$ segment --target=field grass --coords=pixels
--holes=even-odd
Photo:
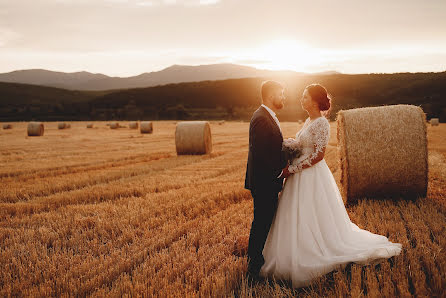
[[[248,123],[236,122],[212,123],[213,153],[205,156],[176,156],[174,138],[175,122],[154,122],[154,134],[142,136],[138,130],[123,129],[111,130],[102,122],[96,122],[94,129],[86,129],[86,122],[72,122],[72,129],[58,130],[56,122],[45,123],[45,135],[41,137],[26,137],[26,123],[13,123],[13,130],[0,130],[0,292],[0,296],[231,296],[239,297],[294,296],[446,296],[446,124],[428,128],[429,152],[429,188],[427,197],[410,201],[400,198],[389,200],[364,199],[347,208],[350,218],[360,227],[389,237],[391,241],[403,243],[403,252],[398,256],[374,266],[362,266],[353,264],[318,279],[309,287],[293,290],[287,282],[272,281],[254,286],[248,285],[244,278],[249,230],[252,218],[252,200],[249,192],[243,189],[248,145]],[[336,148],[336,123],[331,123],[331,137],[325,158],[337,181],[340,177]],[[292,137],[301,125],[295,123],[281,123],[285,137]]]

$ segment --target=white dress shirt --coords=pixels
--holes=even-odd
[[[260,106],[263,106],[270,114],[276,123],[279,128],[280,132],[281,130],[280,123],[274,111],[267,106],[263,104]]]

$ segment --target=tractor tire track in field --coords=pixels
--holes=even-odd
[[[12,203],[19,201],[28,201],[37,198],[56,194],[62,192],[66,192],[75,190],[79,190],[83,188],[100,184],[105,184],[122,179],[146,175],[146,174],[164,170],[174,166],[181,166],[190,163],[194,163],[198,158],[181,159],[178,163],[171,165],[168,164],[179,159],[175,156],[161,156],[159,157],[154,157],[148,161],[147,165],[143,162],[133,162],[130,164],[135,165],[142,164],[140,169],[136,168],[132,169],[128,169],[129,164],[117,166],[113,165],[107,165],[107,168],[111,170],[112,174],[105,172],[104,174],[104,169],[96,170],[90,170],[85,173],[86,174],[93,171],[99,171],[99,176],[94,178],[90,177],[84,178],[77,181],[69,180],[68,182],[69,177],[61,177],[61,179],[66,181],[63,185],[56,187],[53,186],[49,189],[31,189],[31,191],[25,192],[20,190],[11,195],[7,188],[3,191],[8,195],[0,195],[0,201]],[[117,172],[117,171],[124,166],[124,171]],[[75,174],[84,173],[81,171],[76,171]],[[219,155],[214,155],[209,158],[213,158]],[[56,182],[51,180],[47,182]],[[151,162],[158,162],[156,163],[149,163]]]
[[[224,205],[220,208],[213,208],[212,211],[206,210],[198,216],[183,223],[182,222],[181,228],[173,233],[168,227],[165,232],[161,228],[161,233],[170,232],[168,239],[162,239],[165,241],[158,242],[154,245],[138,253],[136,257],[129,259],[123,267],[122,264],[115,266],[114,274],[110,274],[110,270],[107,271],[107,279],[104,279],[102,283],[99,283],[99,287],[105,286],[111,288],[114,282],[124,275],[129,274],[149,259],[158,257],[156,256],[163,250],[168,250],[177,242],[182,240],[185,236],[187,237],[188,233],[195,230],[199,227],[208,226],[214,222],[214,218],[220,214],[228,214],[229,216],[242,206],[246,207],[247,205],[242,202],[251,198],[246,191],[241,191],[238,193],[232,195],[235,197],[241,197],[232,204]],[[77,293],[83,295],[89,295],[93,293],[94,289],[91,289],[86,292]],[[98,285],[98,283],[96,282],[92,284]],[[196,249],[199,249],[198,243]],[[124,266],[125,270],[121,270]],[[143,247],[147,247],[144,244]]]
[[[214,179],[227,173],[233,172],[240,168],[239,164],[219,169],[215,172],[215,167],[211,168],[213,173],[206,174],[203,170],[200,182],[193,182],[195,179],[184,181],[176,181],[169,185],[169,183],[162,187],[158,186],[147,186],[135,185],[133,180],[138,177],[150,175],[154,172],[158,175],[163,172],[174,171],[178,168],[180,171],[184,171],[186,167],[192,166],[195,168],[200,164],[216,160],[219,156],[214,157],[210,157],[204,160],[202,159],[198,162],[195,160],[169,168],[161,167],[159,172],[151,170],[144,174],[140,173],[131,177],[120,178],[115,181],[120,180],[119,185],[109,185],[111,181],[88,186],[78,189],[52,194],[48,196],[39,197],[27,202],[5,203],[0,203],[0,216],[20,216],[50,211],[65,206],[75,204],[84,204],[101,202],[129,197],[141,197],[149,193],[159,193],[174,189],[181,189],[191,182],[195,186],[203,185]]]
[[[178,160],[177,156],[171,156],[162,154],[159,156],[153,156],[151,159],[145,158],[149,163],[155,161],[158,163],[146,164],[143,161],[139,162],[126,163],[125,165],[119,165],[113,164],[108,166],[112,173],[110,174],[101,170],[98,177],[86,177],[82,175],[80,180],[69,180],[65,175],[59,178],[65,182],[62,185],[54,186],[55,180],[46,182],[50,186],[45,185],[41,186],[42,180],[38,181],[40,185],[37,187],[33,187],[28,184],[26,185],[30,190],[24,191],[20,188],[14,192],[9,189],[4,189],[0,191],[0,202],[9,203],[13,203],[23,201],[30,201],[34,199],[59,193],[73,191],[100,184],[105,184],[122,179],[142,176],[151,173],[155,173],[159,171],[163,171],[172,167],[169,163]],[[187,158],[187,161],[181,161],[173,167],[177,167],[196,163],[197,159],[203,162],[203,158],[197,156],[193,157],[179,157],[181,159]],[[223,155],[222,153],[215,153],[210,155],[205,160],[216,158]],[[133,165],[142,164],[140,169],[136,168],[128,169],[129,164]],[[125,167],[123,171],[117,172],[121,167]],[[93,171],[91,168],[86,174]],[[74,172],[77,173],[81,172],[81,170]],[[95,169],[94,171],[100,171]],[[159,164],[161,162],[164,164]]]
[[[0,173],[0,181],[4,180],[4,178],[14,178],[17,180],[25,182],[30,179],[39,178],[51,177],[64,174],[75,173],[86,171],[105,169],[106,168],[116,166],[130,165],[136,163],[144,162],[163,158],[163,156],[170,157],[174,155],[164,152],[157,152],[157,153],[128,156],[121,158],[89,163],[83,163],[71,165],[37,169],[12,172],[6,172]]]
[[[230,190],[225,192],[219,192],[212,188],[207,192],[201,194],[199,200],[191,193],[188,205],[183,205],[181,209],[177,211],[181,213],[168,213],[168,217],[154,225],[148,226],[145,230],[150,231],[150,237],[142,237],[142,242],[138,242],[130,251],[126,248],[126,256],[129,256],[124,263],[116,263],[116,258],[119,255],[111,255],[105,259],[103,258],[99,259],[96,264],[90,260],[89,266],[97,269],[81,277],[84,281],[83,286],[82,295],[93,291],[102,277],[106,280],[110,280],[110,277],[121,274],[122,269],[130,266],[133,268],[142,262],[148,256],[155,253],[160,250],[170,246],[177,241],[196,226],[208,218],[232,206],[250,198],[246,191],[242,190],[235,192]],[[164,209],[168,209],[178,204],[173,200],[170,205],[166,205]],[[182,210],[188,210],[188,213],[181,215]],[[172,228],[177,228],[181,228],[172,232]],[[72,276],[75,281],[79,276]],[[73,267],[69,269],[75,271]],[[91,284],[87,280],[92,280]],[[193,210],[192,214],[189,210]],[[141,225],[145,225],[142,221]],[[70,279],[70,276],[65,277]]]
[[[30,183],[31,177],[24,186],[24,182],[21,181],[3,182],[8,184],[8,188],[0,190],[0,202],[9,202],[28,201],[40,197],[58,193],[82,188],[88,186],[119,180],[120,178],[137,176],[138,166],[143,169],[152,166],[153,162],[172,159],[170,155],[155,156],[145,161],[141,161],[129,163],[119,165],[114,163],[96,167],[83,171],[81,169],[65,173],[46,175],[46,178],[53,176],[57,178],[49,179],[33,178],[37,185]],[[151,170],[143,170],[145,174]],[[134,168],[128,168],[131,164]],[[91,175],[97,174],[95,177]],[[11,189],[15,186],[16,189]]]

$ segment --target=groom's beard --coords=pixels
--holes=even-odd
[[[280,110],[284,107],[284,103],[282,102],[273,102],[274,108],[278,110]]]

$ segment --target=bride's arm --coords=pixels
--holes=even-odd
[[[301,161],[297,163],[292,163],[288,168],[289,173],[295,173],[301,171],[314,165],[319,162],[324,158],[326,147],[328,143],[329,137],[329,125],[328,120],[324,119],[320,119],[319,123],[315,123],[312,127],[309,128],[309,132],[312,136],[313,142],[314,144],[313,151],[308,157]]]
[[[289,172],[291,173],[295,173],[302,170],[310,167],[321,161],[324,157],[326,148],[325,147],[320,151],[319,151],[315,148],[312,154],[309,158],[306,159],[301,163],[295,166],[291,165],[288,168]],[[314,158],[310,158],[314,155],[313,154],[316,154]]]

